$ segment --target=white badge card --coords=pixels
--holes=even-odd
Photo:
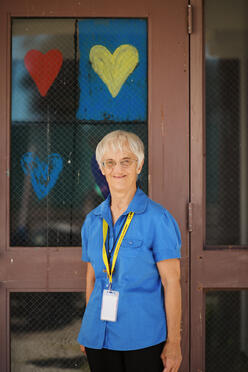
[[[118,291],[108,290],[104,290],[103,293],[101,311],[101,320],[110,321],[115,322],[117,318],[118,303],[119,297],[119,293]]]

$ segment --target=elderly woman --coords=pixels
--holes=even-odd
[[[102,173],[106,178],[110,191],[108,198],[88,214],[82,228],[82,259],[87,262],[86,289],[86,307],[78,340],[82,351],[86,353],[91,371],[98,372],[177,372],[181,363],[180,332],[181,309],[180,264],[180,233],[176,221],[164,207],[153,201],[135,184],[144,162],[144,147],[142,141],[133,133],[117,130],[106,135],[98,144],[96,150],[96,158]]]

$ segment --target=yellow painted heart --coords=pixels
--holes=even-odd
[[[106,85],[109,91],[113,98],[117,96],[122,86],[128,77],[133,71],[138,63],[139,57],[138,50],[134,46],[126,44],[122,44],[116,49],[112,55],[107,48],[101,45],[96,45],[91,48],[90,53],[90,59],[92,66],[94,70],[99,76]]]

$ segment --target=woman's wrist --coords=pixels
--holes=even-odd
[[[175,336],[170,337],[167,337],[166,341],[167,343],[176,344],[180,344],[181,340],[181,336]]]

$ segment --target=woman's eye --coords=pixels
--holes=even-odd
[[[130,161],[131,160],[128,159],[124,160],[120,162],[121,166],[128,167],[130,165]]]
[[[112,161],[107,161],[106,164],[108,167],[113,167],[114,166],[114,162]]]

